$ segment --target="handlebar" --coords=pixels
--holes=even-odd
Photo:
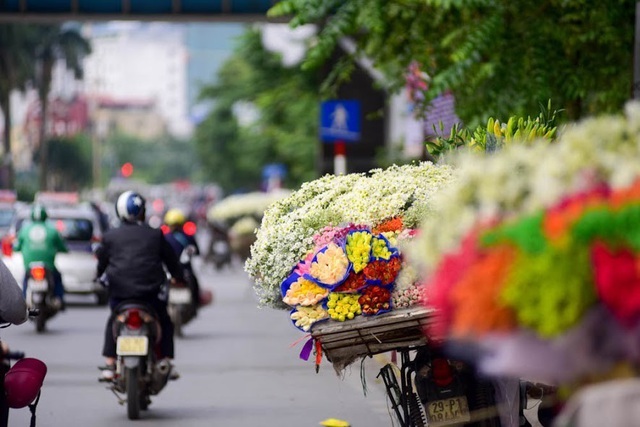
[[[6,360],[19,360],[24,358],[26,353],[22,352],[14,351],[10,351],[5,354],[1,354],[0,358]]]

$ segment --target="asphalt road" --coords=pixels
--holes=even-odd
[[[182,377],[168,384],[138,421],[128,421],[125,408],[119,405],[114,395],[97,381],[104,324],[108,314],[107,308],[94,306],[91,299],[69,296],[69,309],[51,320],[46,333],[39,335],[31,323],[0,330],[0,337],[14,350],[24,351],[29,356],[43,360],[49,368],[37,413],[37,426],[121,426],[130,424],[155,426],[296,427],[318,426],[321,421],[331,417],[346,420],[354,427],[372,427],[398,425],[397,421],[391,419],[382,384],[375,379],[380,365],[378,360],[368,359],[366,365],[367,396],[364,395],[360,375],[360,364],[356,364],[340,378],[325,359],[317,375],[312,362],[299,360],[298,355],[301,345],[291,348],[291,344],[303,336],[290,322],[286,312],[269,309],[259,309],[248,278],[238,262],[233,268],[218,272],[206,267],[198,270],[203,287],[214,291],[215,303],[203,309],[197,319],[185,327],[185,338],[176,339],[176,365]],[[29,426],[29,409],[12,410],[10,417],[10,426]]]

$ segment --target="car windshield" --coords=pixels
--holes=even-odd
[[[90,241],[93,236],[93,225],[90,220],[83,218],[48,218],[47,222],[55,227],[60,233],[63,238],[68,241]],[[29,219],[25,219],[16,223],[16,230],[18,230],[23,226],[32,222]]]
[[[93,235],[93,225],[90,220],[81,218],[50,218],[49,220],[66,240],[73,241],[90,241]]]
[[[12,209],[0,209],[0,227],[9,227],[13,218],[14,214],[14,210]]]

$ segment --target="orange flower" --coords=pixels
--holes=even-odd
[[[571,226],[583,215],[584,211],[591,207],[601,204],[607,198],[606,189],[597,188],[591,192],[578,195],[562,202],[558,205],[548,210],[545,215],[543,222],[543,230],[546,236],[551,240],[558,240],[567,235]]]
[[[506,332],[512,330],[516,327],[516,318],[512,310],[500,304],[499,298],[510,269],[516,257],[516,251],[512,246],[502,245],[492,249],[479,259],[467,272],[453,289],[451,295],[451,301],[455,309],[451,330],[451,334],[458,337],[483,335],[489,332]]]
[[[373,228],[372,233],[374,234],[378,234],[386,232],[400,231],[403,227],[403,223],[402,218],[396,217],[387,220],[377,226]]]
[[[614,207],[619,207],[632,202],[640,200],[640,179],[634,182],[631,186],[624,189],[613,191],[610,197],[610,204]]]

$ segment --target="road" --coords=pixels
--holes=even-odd
[[[200,266],[198,271],[202,286],[214,292],[215,302],[201,311],[200,317],[185,327],[185,337],[176,340],[176,365],[181,375],[180,380],[170,383],[153,401],[150,407],[135,424],[152,426],[299,427],[318,426],[323,419],[336,418],[349,421],[353,427],[372,427],[398,425],[397,421],[391,419],[382,384],[375,378],[380,366],[376,359],[367,359],[366,368],[367,397],[363,392],[359,362],[339,378],[325,358],[317,375],[311,361],[305,362],[297,357],[302,343],[291,349],[290,345],[303,336],[289,321],[286,312],[258,307],[249,279],[238,262],[233,268],[219,272]],[[38,427],[57,426],[123,426],[134,422],[126,419],[126,407],[118,405],[114,395],[97,381],[104,324],[108,314],[108,308],[94,306],[90,300],[69,296],[70,307],[48,323],[48,331],[41,335],[36,334],[33,323],[0,330],[0,337],[14,350],[24,351],[29,356],[43,360],[49,368],[37,412]],[[11,411],[10,426],[29,426],[28,409]]]

